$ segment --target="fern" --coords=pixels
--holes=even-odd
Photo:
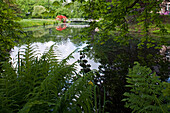
[[[56,54],[54,50],[54,48],[58,48],[55,46],[56,43],[52,45],[48,51],[49,52],[43,53],[45,54],[41,57],[44,59],[44,58],[52,63],[53,61],[53,63],[58,62],[58,60]]]
[[[4,111],[9,112],[16,111],[16,109],[11,109],[17,107],[18,107],[17,103],[15,99],[18,95],[16,92],[18,91],[18,84],[17,75],[10,65],[9,63],[3,63],[3,71],[5,72],[1,73],[0,80],[0,112],[6,112]]]
[[[132,68],[134,69],[129,69],[129,73],[127,76],[127,82],[130,84],[125,86],[130,88],[130,92],[127,92],[123,94],[128,98],[126,98],[122,100],[127,102],[126,103],[125,107],[128,107],[132,109],[134,113],[135,112],[146,113],[161,112],[165,113],[168,112],[167,103],[170,101],[165,97],[163,96],[162,92],[161,92],[164,87],[164,86],[160,80],[159,81],[159,76],[156,76],[156,73],[152,73],[151,69],[142,66],[141,67],[139,63],[135,63],[136,65]]]
[[[72,64],[68,64],[68,60],[73,57],[72,55],[76,50],[72,53],[66,58],[61,61],[58,60],[56,55],[54,51],[54,45],[40,58],[36,57],[36,52],[35,47],[28,43],[25,49],[18,54],[18,62],[17,68],[13,68],[10,63],[3,63],[3,73],[1,73],[0,80],[0,112],[5,113],[15,112],[24,113],[30,113],[34,112],[38,113],[59,112],[73,112],[71,113],[82,112],[89,113],[94,112],[93,98],[94,92],[94,86],[91,82],[94,75],[94,71],[92,71],[83,76],[82,76],[76,72],[76,62]]]
[[[39,88],[35,88],[34,93],[31,94],[34,95],[32,99],[29,100],[31,101],[27,103],[20,112],[27,112],[28,109],[28,107],[31,113],[31,107],[35,108],[34,106],[39,103],[39,104],[43,104],[45,103],[53,107],[49,109],[53,109],[53,112],[69,112],[70,109],[72,113],[73,112],[81,107],[75,106],[77,105],[82,106],[84,107],[80,110],[83,111],[87,112],[92,110],[90,109],[92,105],[88,104],[91,103],[92,103],[92,101],[90,97],[91,93],[90,88],[91,87],[88,83],[87,85],[87,78],[92,75],[90,73],[89,76],[88,76],[77,79],[74,83],[68,86],[67,82],[63,82],[65,81],[60,75],[60,73],[55,73],[55,77],[53,74],[51,74],[42,82],[40,87]],[[77,94],[81,96],[79,97],[75,100]],[[85,101],[86,103],[88,99],[90,101],[84,105]],[[72,103],[72,106],[70,106],[70,103]],[[47,106],[47,110],[49,107],[50,106]],[[63,90],[64,88],[65,90],[65,91]],[[85,110],[89,109],[88,110],[88,111]],[[62,69],[61,71],[63,71]]]

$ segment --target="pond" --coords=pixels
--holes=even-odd
[[[37,57],[41,57],[43,54],[44,53],[49,50],[52,45],[55,45],[55,52],[57,56],[58,59],[61,60],[65,58],[78,48],[78,50],[73,55],[74,59],[69,60],[70,65],[71,64],[78,60],[80,58],[80,54],[81,53],[77,52],[81,50],[88,45],[84,42],[83,44],[81,41],[81,40],[74,39],[74,35],[75,37],[84,27],[88,27],[90,25],[67,25],[68,28],[67,29],[62,31],[57,29],[59,26],[58,27],[54,26],[40,27],[34,27],[25,29],[25,30],[29,35],[29,39],[27,36],[27,39],[22,39],[21,43],[17,46],[14,47],[11,51],[11,57],[13,62],[17,62],[17,56],[19,51],[23,51],[27,44],[26,45],[26,40],[30,39],[29,40],[32,46],[36,46],[37,52],[35,53],[38,53]],[[100,63],[95,62],[92,60],[91,59],[87,59],[91,66],[91,69],[97,69],[99,64]],[[79,72],[80,70],[80,66],[78,66],[77,68]]]
[[[25,30],[29,36],[23,38],[19,45],[14,48],[11,53],[12,60],[16,62],[18,52],[23,50],[22,48],[26,47],[26,42],[29,41],[33,45],[37,45],[38,53],[41,53],[37,56],[39,57],[53,45],[55,45],[55,52],[59,60],[60,60],[66,57],[75,50],[79,47],[79,50],[73,54],[75,59],[70,60],[69,63],[72,63],[78,60],[83,60],[85,65],[90,68],[87,72],[93,69],[97,69],[99,73],[94,79],[94,83],[98,85],[99,89],[98,95],[100,95],[101,101],[103,104],[104,93],[106,94],[106,98],[109,102],[106,105],[106,111],[113,113],[130,113],[131,110],[123,107],[125,103],[121,101],[124,98],[123,93],[129,90],[125,87],[126,83],[126,76],[128,73],[128,69],[133,67],[136,60],[142,65],[148,66],[160,76],[162,81],[168,78],[169,72],[168,66],[169,62],[162,60],[162,56],[159,55],[159,49],[155,49],[154,47],[150,48],[138,48],[139,41],[136,37],[133,39],[129,40],[129,43],[125,45],[115,41],[111,37],[106,40],[105,43],[99,43],[98,37],[101,37],[95,31],[94,35],[90,39],[87,35],[82,34],[85,32],[85,34],[90,34],[89,32],[86,32],[87,27],[90,27],[87,25],[69,25],[63,29],[59,28],[64,26],[57,27],[55,26],[48,26],[44,28],[42,27],[37,27],[26,29]],[[80,70],[85,67],[80,64],[76,69]],[[86,36],[88,40],[81,40]]]

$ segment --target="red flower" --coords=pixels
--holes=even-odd
[[[62,28],[56,28],[56,30],[61,31],[64,29]]]
[[[56,30],[61,31],[64,29],[66,29],[67,26],[65,24],[62,26],[60,25],[56,27]]]
[[[64,17],[62,15],[58,15],[56,18],[62,19]]]
[[[61,20],[65,23],[65,22],[67,18],[67,17],[62,15],[58,15],[56,18],[56,20],[62,21]]]

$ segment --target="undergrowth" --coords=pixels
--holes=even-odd
[[[48,52],[44,53],[41,58],[36,57],[36,51],[35,47],[30,44],[28,44],[25,49],[18,54],[18,59],[17,64],[14,68],[11,63],[5,62],[3,64],[3,71],[0,76],[0,113],[47,113],[51,112],[58,113],[74,113],[79,112],[92,113],[96,110],[97,112],[97,106],[94,107],[93,97],[97,94],[94,92],[96,87],[92,82],[93,77],[95,73],[94,71],[90,71],[83,76],[76,72],[76,63],[70,64],[69,65],[67,61],[71,58],[73,58],[72,53],[66,58],[61,61],[58,61],[53,49],[54,45],[50,48]]]
[[[127,84],[126,87],[130,88],[130,92],[125,92],[124,95],[126,98],[122,100],[127,102],[126,103],[125,107],[130,108],[133,110],[132,113],[157,113],[155,112],[162,113],[168,113],[169,107],[170,109],[169,103],[170,105],[170,95],[168,94],[169,90],[169,83],[161,82],[161,79],[160,81],[159,76],[157,76],[155,72],[153,73],[151,69],[146,67],[147,66],[140,66],[140,64],[136,62],[135,64],[137,64],[131,69],[129,69],[129,72],[126,79],[127,79],[128,86]],[[165,85],[166,83],[167,85],[167,86]]]

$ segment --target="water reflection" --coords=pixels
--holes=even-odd
[[[88,45],[87,44],[82,42],[78,39],[74,39],[72,38],[76,35],[77,36],[82,29],[72,28],[68,28],[62,31],[57,31],[55,28],[57,27],[53,27],[49,28],[40,29],[32,31],[27,31],[28,36],[22,39],[22,40],[18,46],[15,46],[11,53],[11,57],[14,63],[15,62],[17,61],[17,55],[19,51],[23,51],[26,46],[26,42],[28,41],[30,42],[32,46],[36,46],[37,48],[37,53],[41,53],[37,55],[37,57],[41,57],[43,54],[45,52],[49,50],[51,46],[55,44],[55,52],[58,57],[59,60],[61,60],[65,58],[71,53],[78,48],[80,50],[84,49],[82,48]],[[80,58],[80,56],[79,52],[75,52],[73,55],[74,59],[72,59],[68,62],[71,64],[76,61]],[[91,69],[97,69],[99,64],[100,63],[96,63],[92,60],[88,59],[88,61],[91,65]],[[81,66],[77,66],[77,70],[80,71]]]
[[[94,60],[99,62],[100,64],[98,69],[99,73],[95,78],[94,81],[98,86],[100,91],[98,93],[98,102],[100,99],[101,103],[99,104],[105,103],[103,102],[104,98],[104,92],[106,95],[106,99],[109,103],[106,103],[105,111],[112,113],[131,113],[131,110],[124,107],[125,103],[121,101],[124,97],[123,94],[130,90],[124,85],[128,84],[126,82],[126,76],[128,73],[128,69],[133,67],[135,61],[137,61],[142,65],[150,67],[153,71],[154,73],[154,71],[160,76],[161,80],[165,81],[166,78],[168,78],[168,74],[170,74],[168,67],[169,62],[163,60],[162,56],[159,55],[159,49],[155,49],[154,47],[150,48],[138,48],[137,44],[141,41],[139,40],[134,39],[129,41],[129,44],[125,45],[119,43],[114,41],[112,37],[106,41],[102,44],[96,39],[99,37],[94,37],[95,41],[91,42],[89,46],[85,51],[84,49],[84,56],[85,54],[87,58],[95,59]]]
[[[61,31],[67,28],[66,24],[61,24],[57,26],[56,25],[56,30]]]
[[[37,45],[39,49],[41,54],[47,49],[48,50],[51,45],[56,44],[55,52],[59,57],[57,58],[62,59],[66,57],[73,51],[77,48],[80,48],[81,51],[82,49],[81,56],[79,52],[72,55],[76,58],[69,62],[72,63],[79,59],[84,55],[87,56],[82,59],[85,63],[81,66],[86,69],[90,63],[91,69],[98,69],[99,73],[94,79],[94,83],[98,85],[99,89],[98,95],[98,102],[100,97],[101,104],[102,106],[103,102],[104,92],[106,95],[106,99],[107,101],[105,111],[112,113],[130,113],[131,110],[124,108],[125,103],[121,101],[124,98],[123,93],[130,90],[124,86],[128,83],[126,83],[126,76],[128,72],[128,68],[133,67],[134,61],[138,61],[142,65],[150,67],[153,71],[157,72],[157,75],[161,76],[161,80],[165,80],[168,76],[169,72],[168,67],[169,62],[164,61],[159,54],[159,49],[149,48],[138,49],[137,45],[140,41],[135,39],[129,40],[128,45],[123,45],[117,42],[113,41],[112,37],[109,39],[107,35],[108,40],[101,44],[99,40],[96,40],[101,37],[94,34],[97,32],[92,32],[92,35],[90,34],[91,32],[85,31],[88,29],[80,29],[67,27],[66,29],[60,31],[56,30],[56,26],[52,27],[54,28],[49,28],[33,30],[28,32],[28,37],[22,39],[22,40],[17,48],[16,46],[11,54],[11,57],[14,58],[17,53],[21,48],[25,47],[25,43],[29,40],[33,45]],[[81,38],[90,39],[85,41],[90,43],[88,44],[82,42]],[[79,33],[84,30],[89,36],[84,35]],[[80,71],[80,66],[76,68]],[[88,71],[90,70],[86,70],[84,72]]]

